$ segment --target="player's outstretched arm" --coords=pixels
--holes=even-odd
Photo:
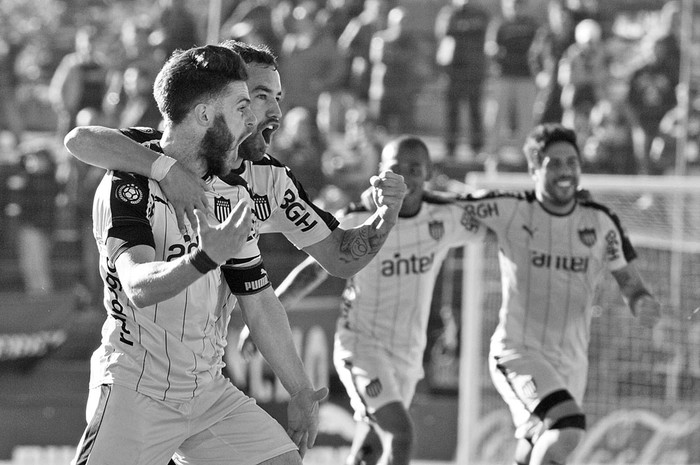
[[[184,219],[186,216],[192,226],[196,226],[195,209],[207,211],[208,203],[204,192],[206,188],[205,183],[192,172],[173,159],[160,154],[132,140],[118,130],[100,126],[78,126],[70,131],[64,138],[64,145],[75,158],[90,165],[110,170],[128,171],[152,178],[158,181],[167,198],[174,206],[180,230],[185,231]]]
[[[651,294],[645,285],[639,272],[634,263],[629,263],[621,269],[612,272],[629,307],[633,315],[637,317],[642,325],[650,328],[654,327],[661,317],[660,304],[656,298]]]
[[[343,278],[351,277],[368,264],[374,257],[385,241],[391,229],[396,223],[398,216],[407,188],[402,176],[389,171],[385,171],[371,178],[372,196],[376,206],[375,212],[367,220],[364,224],[351,229],[336,228],[326,239],[305,248],[304,251],[317,260],[329,274]]]
[[[134,305],[140,308],[152,305],[175,296],[206,273],[216,269],[244,247],[252,225],[252,214],[248,205],[242,200],[234,208],[226,220],[222,224],[210,225],[202,211],[196,211],[198,223],[199,246],[197,250],[172,261],[155,261],[155,251],[151,246],[139,245],[129,248],[114,261],[125,292]]]
[[[283,385],[291,396],[288,408],[288,422],[287,433],[299,448],[299,452],[303,457],[307,449],[313,446],[318,432],[318,418],[319,402],[327,396],[329,390],[325,387],[315,390],[307,374],[295,347],[286,313],[271,287],[269,287],[258,293],[238,297],[244,319],[261,353]]]

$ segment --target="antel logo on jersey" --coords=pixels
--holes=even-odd
[[[381,263],[381,271],[382,275],[388,277],[396,275],[396,276],[412,274],[421,274],[429,271],[432,267],[434,260],[434,252],[427,256],[421,256],[412,255],[409,257],[401,257],[401,253],[396,253],[393,258],[393,260],[383,260]]]
[[[588,271],[589,257],[564,256],[554,255],[537,251],[531,251],[531,262],[534,267],[541,268],[552,268],[557,270],[561,270],[575,272],[580,272],[584,273]]]
[[[127,183],[118,186],[116,190],[116,195],[119,200],[123,202],[135,205],[139,203],[144,197],[143,193],[139,187],[135,184],[131,183]]]
[[[281,208],[285,211],[286,217],[297,226],[305,225],[301,229],[302,232],[306,232],[312,229],[317,223],[316,219],[310,223],[308,221],[310,214],[302,203],[298,201],[296,195],[291,189],[287,189],[284,195],[283,203],[281,204]]]

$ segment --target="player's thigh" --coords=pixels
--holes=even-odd
[[[541,419],[546,416],[571,414],[580,413],[580,407],[571,394],[567,380],[549,363],[541,357],[525,355],[499,358],[493,357],[489,358],[491,376],[494,384],[511,411],[516,428],[526,428],[533,420],[532,415]]]
[[[365,352],[358,352],[349,357],[342,359],[336,357],[334,361],[339,378],[345,387],[355,413],[355,419],[362,420],[368,418],[374,420],[373,415],[377,410],[385,405],[395,402],[402,404],[406,402],[404,398],[405,394],[397,377],[397,370],[388,356],[378,351],[369,350]],[[415,388],[409,390],[411,398]]]
[[[246,396],[227,382],[216,401],[204,412],[199,416],[197,432],[186,439],[179,448],[174,457],[177,463],[218,465],[248,464],[252,463],[293,464],[301,463],[292,459],[299,456],[296,446],[291,440],[282,426],[266,412],[252,399]],[[205,422],[208,416],[210,421],[202,423],[203,418]]]
[[[129,389],[115,385],[103,385],[90,390],[87,412],[88,424],[79,444],[73,464],[96,464],[105,465],[126,463],[149,465],[155,463],[166,463],[186,434],[186,425],[180,413],[164,403]]]

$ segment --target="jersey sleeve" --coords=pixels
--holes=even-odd
[[[112,176],[108,202],[109,226],[106,239],[106,244],[109,258],[113,262],[125,251],[132,247],[139,245],[145,245],[155,248],[155,243],[148,214],[150,202],[150,191],[149,180],[145,177],[130,173],[114,172]]]
[[[119,130],[122,134],[128,137],[134,141],[142,144],[149,141],[158,140],[162,137],[162,132],[152,128],[144,127],[131,127],[129,128],[123,128]]]
[[[338,221],[333,215],[317,206],[311,201],[301,185],[287,168],[275,170],[274,199],[267,199],[276,203],[276,208],[270,211],[270,216],[262,224],[260,233],[281,232],[299,249],[318,243],[330,235],[339,225]]]
[[[462,225],[471,233],[478,234],[480,226],[489,229],[498,235],[502,233],[507,226],[517,206],[517,202],[523,199],[523,194],[514,192],[492,191],[478,191],[473,193],[459,196],[458,203],[463,207],[463,212]]]

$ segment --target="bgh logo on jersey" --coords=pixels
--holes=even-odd
[[[252,199],[254,203],[254,212],[256,217],[261,221],[265,221],[270,217],[271,211],[269,200],[267,195],[263,195],[253,194]]]
[[[382,392],[383,388],[381,382],[378,378],[374,378],[376,379],[371,380],[369,384],[366,386],[365,391],[368,397],[374,398],[378,396]]]
[[[434,240],[439,241],[443,237],[445,230],[443,221],[432,221],[428,223],[429,234]]]
[[[583,244],[590,248],[596,243],[597,237],[595,229],[591,228],[586,228],[578,230],[578,234],[580,239]]]
[[[224,197],[220,196],[214,199],[214,213],[215,217],[220,223],[224,221],[230,214],[232,210],[230,200]]]

